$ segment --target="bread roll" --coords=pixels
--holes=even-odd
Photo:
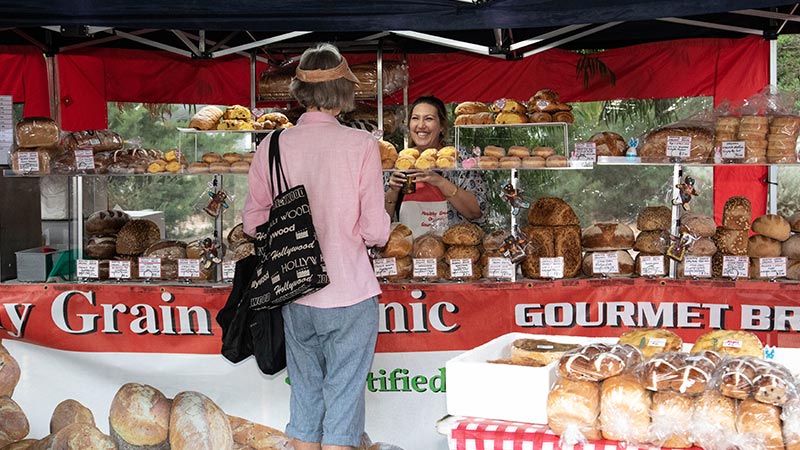
[[[597,223],[585,229],[582,233],[581,243],[583,248],[588,251],[604,251],[630,249],[634,246],[634,235],[632,229],[627,225],[620,223]]]
[[[548,395],[547,404],[547,411],[548,425],[553,432],[565,439],[565,444],[575,444],[582,439],[596,440],[601,438],[599,427],[598,416],[600,412],[600,386],[598,382],[569,380],[560,377],[553,386]]]
[[[170,430],[170,416],[171,402],[157,389],[151,386],[137,383],[127,383],[120,387],[112,400],[109,413],[110,437],[120,449],[136,449],[143,448],[155,450],[169,449],[168,435]]]
[[[207,152],[202,155],[202,162],[208,164],[222,162],[223,160],[221,155],[217,153],[211,152]]]
[[[640,232],[635,241],[633,247],[634,250],[648,254],[665,254],[669,244],[667,239],[664,238],[664,231],[657,231],[644,231]]]
[[[539,146],[541,147],[537,147],[533,148],[532,152],[532,156],[537,156],[541,157],[545,159],[549,157],[554,155],[555,151],[552,147],[547,147]]]
[[[231,168],[230,164],[224,161],[216,162],[209,163],[209,173],[229,173]]]
[[[616,133],[608,131],[597,133],[589,137],[589,142],[596,143],[596,156],[606,156],[615,157],[624,156],[628,147],[624,138],[620,135]]]
[[[613,277],[624,277],[631,276],[634,272],[635,266],[634,261],[630,254],[627,250],[616,250],[618,251],[604,252],[586,252],[583,259],[582,266],[583,275],[590,277],[600,277],[604,276]],[[618,272],[602,273],[594,273],[594,255],[600,253],[614,253],[617,255],[618,267]]]
[[[713,239],[719,252],[725,255],[740,256],[748,255],[748,242],[749,244],[748,231],[745,229],[730,229],[723,227],[718,227],[715,235]]]
[[[681,226],[679,231],[685,232],[693,236],[700,237],[711,237],[715,235],[717,226],[714,221],[714,219],[709,216],[695,213],[691,213],[684,216],[680,219]]]
[[[759,360],[753,384],[752,396],[757,401],[770,404],[777,406],[782,406],[791,398],[797,398],[797,392],[794,382],[794,378],[790,371],[780,364],[764,360]]]
[[[55,408],[50,421],[50,434],[55,433],[69,425],[76,423],[84,423],[95,427],[95,420],[92,412],[86,407],[76,400],[72,399],[67,399],[58,404]]]
[[[509,156],[500,158],[499,163],[499,167],[508,169],[513,168],[517,168],[521,167],[521,158],[514,156]]]
[[[733,358],[723,361],[714,375],[718,389],[725,396],[741,400],[749,397],[752,391],[753,385],[753,380],[756,375],[756,363],[753,359],[746,357],[740,357],[738,358]]]
[[[748,241],[748,249],[747,254],[751,257],[776,257],[781,256],[781,242],[775,239],[762,235],[751,235]]]
[[[791,227],[788,221],[780,215],[774,214],[765,214],[755,219],[752,224],[752,231],[754,232],[779,241],[786,241],[791,235]]]
[[[654,354],[635,369],[639,376],[642,386],[646,389],[653,391],[664,391],[670,389],[671,384],[679,375],[679,368],[685,365],[686,354],[677,352],[665,352]]]
[[[757,336],[751,332],[734,330],[714,330],[700,336],[695,342],[690,353],[696,353],[703,350],[711,350],[725,355],[736,356],[750,356],[758,358],[763,358],[763,345]]]
[[[576,349],[581,346],[574,344],[565,344],[542,339],[531,339],[523,338],[514,340],[511,346],[511,360],[529,360],[536,363],[542,367],[558,360],[563,356],[565,352]]]
[[[232,450],[233,446],[232,430],[227,416],[213,401],[201,393],[189,391],[185,391],[176,395],[173,401],[169,419],[169,442],[171,450]]]
[[[712,384],[714,371],[723,358],[719,353],[706,350],[685,357],[682,363],[675,372],[676,376],[671,379],[668,384],[670,389],[681,394],[697,395],[704,391]]]
[[[424,234],[414,240],[412,247],[412,254],[413,258],[433,258],[438,259],[444,257],[445,247],[440,237],[430,234]]]
[[[511,146],[508,150],[508,156],[514,156],[520,158],[530,157],[530,151],[527,147],[514,145],[516,146]]]
[[[780,418],[780,408],[769,404],[761,403],[751,399],[747,399],[739,402],[736,424],[737,430],[746,440],[749,444],[746,448],[770,450],[780,450],[784,449]]]
[[[467,102],[463,102],[457,105],[454,111],[454,115],[458,116],[466,114],[474,114],[484,112],[490,112],[489,108],[486,104],[479,102],[469,101]]]
[[[577,216],[572,209],[566,202],[559,198],[549,197],[545,197],[534,202],[528,210],[528,222],[530,225],[547,226],[570,225],[579,225],[579,221]]]
[[[19,381],[21,373],[20,366],[16,360],[1,343],[0,345],[0,397],[6,396],[11,397]]]
[[[641,231],[663,231],[671,229],[672,213],[671,208],[664,206],[652,206],[642,209],[637,218],[637,228]]]
[[[625,373],[603,380],[601,387],[601,399],[600,426],[603,438],[637,444],[647,442],[650,423],[650,416],[651,400],[650,393],[640,384],[638,379],[632,373]]]
[[[792,231],[795,232],[800,232],[800,211],[798,211],[793,214],[786,219],[789,223]]]
[[[568,167],[568,162],[566,156],[558,155],[553,155],[546,158],[545,163],[545,167]]]
[[[201,173],[209,173],[209,166],[207,163],[201,162],[194,162],[196,163],[192,163],[187,167],[187,171],[192,174]]]
[[[628,344],[638,348],[642,353],[643,357],[647,359],[657,353],[666,352],[673,352],[680,351],[682,347],[682,339],[678,335],[671,331],[664,329],[643,329],[625,332],[621,335],[618,344]]]
[[[0,396],[0,447],[24,438],[29,434],[29,422],[24,412],[18,404],[8,396]]]
[[[506,156],[506,152],[504,148],[490,145],[485,147],[482,155],[499,159]]]
[[[17,122],[15,126],[15,134],[17,146],[21,148],[48,147],[53,147],[59,142],[59,128],[54,120],[46,117],[27,117]]]
[[[692,446],[691,428],[694,403],[691,397],[674,392],[667,391],[653,393],[651,411],[650,442],[665,448],[688,448]]]
[[[610,345],[604,344],[590,344],[574,350],[566,352],[560,359],[557,367],[559,376],[574,380],[598,381],[618,375],[623,372],[626,368],[633,367],[642,361],[642,354],[635,347],[625,344]]]
[[[290,439],[285,433],[267,426],[255,423],[239,417],[229,415],[228,418],[231,426],[234,443],[242,445],[257,450],[268,450],[288,448]]]
[[[248,173],[250,168],[250,163],[249,163],[245,161],[235,161],[237,162],[233,162],[230,166],[230,172],[233,173]]]
[[[709,389],[699,394],[694,403],[691,431],[695,442],[702,445],[706,448],[722,449],[733,448],[731,444],[737,440],[736,425],[736,400],[722,395],[714,389]]]
[[[482,169],[493,169],[499,167],[499,159],[494,157],[488,156],[482,156],[478,158],[478,167]]]
[[[800,234],[796,234],[791,237],[785,241],[781,244],[781,256],[785,256],[790,259],[800,259]]]
[[[223,112],[218,107],[211,105],[203,107],[194,114],[190,120],[189,125],[190,128],[195,128],[201,130],[212,130],[216,129],[217,122],[222,118]]]
[[[117,446],[113,443],[109,437],[101,432],[94,426],[84,423],[73,423],[50,435],[29,447],[30,450],[118,450]]]
[[[530,156],[523,158],[521,163],[523,168],[538,168],[545,167],[545,159],[539,156]]]
[[[129,215],[123,211],[115,210],[101,210],[93,213],[86,219],[85,228],[86,233],[90,235],[110,235],[117,234],[121,229],[130,219]]]
[[[750,223],[752,219],[751,214],[751,204],[749,198],[738,196],[730,197],[725,203],[723,210],[722,223],[722,227],[732,230],[750,230]]]

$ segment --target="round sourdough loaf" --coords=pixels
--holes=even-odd
[[[656,230],[654,231],[644,231],[640,232],[635,241],[633,248],[634,250],[648,254],[665,254],[668,246],[668,240],[663,237],[663,231]]]
[[[0,344],[0,396],[6,396],[11,397],[19,381],[21,373],[20,366],[14,357],[9,353],[5,347]]]
[[[627,225],[620,223],[597,223],[583,230],[581,242],[584,249],[588,251],[601,251],[631,249],[634,243],[634,235],[632,229]]]
[[[785,256],[790,259],[800,259],[800,234],[791,237],[785,241],[781,245],[781,256]]]
[[[455,245],[453,246],[449,246],[445,252],[444,258],[446,262],[448,262],[453,259],[470,259],[474,263],[480,259],[481,253],[478,246],[462,245]]]
[[[24,412],[18,404],[8,396],[0,397],[0,447],[25,438],[29,432],[29,422]]]
[[[203,394],[191,391],[185,391],[176,395],[173,401],[169,419],[169,449],[174,450],[233,450],[233,439],[231,426],[228,418],[219,406]]]
[[[133,256],[140,255],[151,245],[160,239],[160,231],[158,226],[155,222],[144,219],[130,220],[121,228],[117,237],[117,253],[121,255],[126,255]]]
[[[94,428],[95,424],[94,416],[91,411],[86,407],[76,400],[72,399],[67,399],[58,404],[55,408],[51,417],[50,424],[50,434],[55,433],[69,425],[76,423],[82,423],[90,425]]]
[[[87,218],[85,226],[86,233],[90,235],[105,235],[116,234],[130,219],[129,215],[123,211],[115,210],[101,210],[93,213]]]
[[[168,435],[170,427],[170,401],[158,390],[152,386],[135,383],[127,383],[119,389],[112,401],[109,414],[110,434],[112,439],[119,448],[145,448],[155,450],[169,449]]]
[[[671,226],[671,208],[664,206],[655,206],[653,207],[645,207],[639,214],[637,218],[637,228],[641,231],[660,231],[669,230]]]
[[[696,237],[712,237],[716,231],[716,224],[710,216],[692,213],[684,216],[680,218],[681,226],[680,230]]]
[[[751,229],[754,232],[779,241],[786,241],[791,235],[791,227],[789,222],[782,216],[775,214],[767,214],[758,217],[753,221]]]
[[[749,236],[748,245],[748,256],[753,257],[777,257],[781,255],[781,242],[775,239],[762,235],[757,235]]]
[[[589,142],[596,143],[596,156],[610,156],[615,157],[624,156],[628,146],[624,138],[615,132],[605,131],[594,134],[589,138]]]
[[[800,211],[793,213],[788,219],[787,219],[790,224],[791,230],[794,232],[800,232]]]
[[[563,199],[552,197],[546,197],[535,201],[528,211],[528,225],[548,226],[569,225],[579,225],[579,219],[571,207]]]
[[[412,256],[415,258],[442,258],[446,249],[440,237],[430,234],[424,234],[415,239],[412,246]]]

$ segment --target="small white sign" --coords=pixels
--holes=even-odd
[[[432,278],[438,276],[437,271],[437,259],[433,258],[413,258],[413,276],[420,278]]]
[[[639,255],[640,269],[640,276],[660,276],[665,274],[664,257],[662,256],[651,256]]]
[[[116,279],[131,279],[131,262],[122,260],[109,260],[109,278]]]
[[[9,163],[9,157],[11,150],[13,147],[14,136],[13,113],[13,100],[11,95],[0,95],[0,164],[5,164]]]
[[[489,278],[498,279],[513,279],[515,272],[515,267],[510,258],[502,257],[490,257],[488,260],[488,274]]]
[[[17,156],[19,171],[22,172],[38,172],[40,169],[39,160],[39,156],[37,152],[18,151],[16,154]]]
[[[542,278],[559,279],[564,277],[564,257],[539,257],[540,267],[540,275]]]
[[[604,274],[619,273],[619,268],[618,255],[615,253],[592,253],[592,270],[594,274]]]
[[[762,278],[771,278],[786,277],[787,257],[774,257],[772,258],[759,258],[759,276]]]
[[[74,151],[75,155],[75,163],[77,171],[90,170],[94,170],[95,168],[94,154],[92,150],[79,149]]]
[[[711,277],[711,256],[686,256],[684,260],[684,275],[688,277],[707,278]]]
[[[394,276],[398,274],[397,266],[396,262],[396,258],[392,257],[388,258],[376,258],[373,262],[374,270],[376,277],[380,278],[388,276]]]
[[[667,342],[667,338],[648,338],[647,345],[647,346],[652,347],[662,347],[660,348],[666,347]]]
[[[150,258],[140,257],[138,261],[138,272],[139,278],[161,278],[161,258]]]
[[[571,159],[576,160],[581,160],[596,161],[597,156],[596,153],[596,143],[592,142],[577,142],[574,146],[574,151]]]
[[[222,264],[222,276],[223,280],[232,280],[235,276],[235,271],[236,261],[224,261]]]
[[[200,259],[178,259],[178,278],[200,278]]]
[[[745,256],[732,256],[724,255],[723,259],[722,276],[732,278],[747,278],[749,275],[749,257]]]
[[[78,259],[77,261],[76,274],[79,279],[95,279],[99,278],[99,260],[92,260]]]
[[[689,136],[667,136],[666,153],[668,157],[679,158],[688,158],[691,154],[691,148],[692,138]]]
[[[721,155],[723,159],[745,159],[745,141],[723,141],[721,145]]]
[[[449,259],[450,271],[450,276],[453,278],[467,278],[473,276],[472,264],[472,260],[468,258],[460,258],[456,259]]]
[[[723,340],[722,345],[723,348],[742,348],[742,341],[738,340],[729,339],[727,340]]]

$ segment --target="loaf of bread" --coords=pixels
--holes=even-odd
[[[676,376],[670,379],[668,384],[670,390],[683,394],[696,395],[701,393],[711,386],[715,370],[722,360],[722,356],[718,353],[709,350],[705,350],[685,357],[675,371]]]
[[[679,369],[685,365],[685,360],[688,355],[684,353],[671,351],[673,352],[653,353],[649,358],[635,368],[637,374],[643,387],[648,390],[655,391],[662,391],[669,390],[672,382],[678,378],[679,374]]]
[[[707,448],[721,449],[734,448],[732,444],[738,437],[736,431],[736,401],[729,397],[724,396],[714,389],[709,389],[697,395],[694,406],[691,431],[695,442]]]
[[[67,150],[73,152],[79,149],[91,150],[96,153],[121,149],[123,145],[123,139],[119,134],[111,130],[105,129],[99,130],[86,130],[67,134],[61,141],[61,146]]]
[[[632,229],[626,224],[613,222],[615,223],[597,223],[585,229],[582,233],[581,244],[584,249],[588,251],[603,251],[631,249],[634,244],[634,235]]]
[[[95,427],[95,420],[92,412],[86,407],[76,400],[72,399],[67,399],[58,404],[55,408],[51,417],[50,424],[50,434],[55,433],[69,425],[76,423],[83,423]]]
[[[444,278],[448,280],[457,281],[478,281],[483,275],[483,270],[477,258],[470,261],[471,275],[466,275],[458,272],[454,273],[450,266],[451,261],[445,257],[444,266],[445,264],[444,273]],[[457,260],[462,258],[453,258]]]
[[[454,125],[471,125],[494,124],[495,122],[494,115],[489,112],[478,112],[480,113],[458,115],[454,121]]]
[[[776,257],[781,256],[781,242],[775,239],[762,235],[755,234],[749,237],[748,244],[748,256],[753,257]]]
[[[639,382],[638,378],[631,373],[624,373],[605,379],[601,385],[601,409],[599,419],[602,436],[606,439],[626,442],[636,444],[647,442],[649,436],[651,399],[650,394]]]
[[[624,156],[628,147],[624,138],[620,135],[616,133],[607,131],[594,134],[589,138],[589,142],[595,143],[597,156],[608,156],[615,157]]]
[[[800,398],[789,399],[783,406],[781,413],[782,427],[784,443],[786,450],[800,450]]]
[[[800,259],[800,234],[795,234],[781,244],[781,256],[785,256],[790,259]]]
[[[545,197],[534,202],[528,210],[528,225],[548,226],[571,225],[579,225],[579,221],[577,216],[572,209],[566,202],[559,198],[549,197]]]
[[[133,256],[140,255],[151,245],[160,240],[160,230],[158,226],[155,222],[144,219],[129,220],[120,230],[117,239],[117,253],[121,255],[128,255]]]
[[[403,257],[395,258],[395,263],[397,270],[397,275],[391,275],[386,277],[387,280],[392,281],[406,280],[411,278],[413,273],[413,261],[411,256],[405,256]]]
[[[565,444],[576,444],[583,439],[596,440],[601,438],[598,419],[600,411],[600,386],[598,382],[565,379],[559,378],[549,392],[547,402],[547,415],[548,425],[555,434],[561,436]]]
[[[654,354],[664,352],[676,352],[681,350],[683,341],[678,335],[671,331],[664,329],[650,328],[652,329],[644,329],[629,331],[620,335],[618,344],[628,344],[638,348],[645,359],[651,358]]]
[[[8,396],[0,396],[0,447],[25,438],[29,432],[29,422],[24,412],[18,404]]]
[[[28,438],[8,444],[2,447],[2,450],[36,450],[33,444],[37,444],[41,441],[37,439]]]
[[[568,351],[574,350],[581,346],[574,344],[567,344],[541,339],[536,339],[522,338],[513,341],[510,351],[512,360],[529,360],[543,366],[559,360]]]
[[[85,230],[88,235],[108,235],[117,234],[121,229],[130,219],[129,215],[123,211],[117,210],[103,210],[92,213],[87,219],[85,225]]]
[[[795,384],[794,378],[791,372],[784,366],[775,362],[766,360],[756,360],[756,374],[753,380],[753,386],[752,395],[754,399],[760,402],[778,406],[782,406],[791,398],[796,398],[798,393]]]
[[[712,237],[716,232],[717,227],[712,217],[705,215],[694,213],[683,215],[680,220],[681,226],[679,231],[684,232],[696,237]]]
[[[233,450],[233,438],[231,426],[228,418],[219,406],[206,396],[197,392],[185,391],[177,394],[173,400],[169,420],[169,442],[171,450]]]
[[[452,226],[445,231],[442,237],[443,242],[448,245],[459,245],[474,246],[478,245],[482,242],[484,234],[482,229],[476,224],[468,222],[462,222]]]
[[[110,236],[91,236],[88,240],[87,244],[84,249],[84,255],[89,258],[94,259],[111,259],[116,253],[116,238],[115,234]]]
[[[580,243],[581,241],[581,230],[578,225],[552,226],[554,255],[557,257],[563,257],[564,261],[564,278],[573,278],[579,276],[582,266],[582,251]]]
[[[19,381],[21,373],[20,366],[16,360],[1,343],[0,345],[0,397],[4,396],[11,397]]]
[[[451,245],[446,249],[444,257],[445,261],[448,262],[453,259],[470,259],[474,263],[479,261],[481,254],[480,248],[478,246],[466,245]]]
[[[769,404],[761,403],[751,399],[747,399],[740,402],[738,406],[736,425],[738,433],[741,434],[747,444],[744,448],[771,450],[780,450],[784,449],[780,417],[780,408]]]
[[[668,247],[668,239],[665,238],[664,231],[654,230],[656,231],[641,231],[636,238],[633,248],[636,251],[652,255],[665,254]]]
[[[112,441],[110,437],[104,434],[95,427],[86,423],[73,423],[63,428],[57,432],[51,434],[29,447],[29,450],[52,450],[56,449],[63,450],[118,450],[118,447]]]
[[[454,114],[458,116],[466,114],[472,114],[484,112],[491,112],[488,106],[481,102],[469,101],[467,102],[463,102],[457,105],[454,110]]]
[[[399,258],[407,256],[411,253],[413,242],[412,230],[404,224],[395,221],[392,226],[389,238],[385,246],[380,251],[381,257],[387,258],[392,257]]]
[[[626,344],[609,345],[605,344],[591,344],[566,352],[560,359],[558,365],[558,372],[560,376],[574,380],[598,381],[621,374],[626,368],[631,368],[642,361],[642,354],[637,348]]]
[[[751,215],[751,203],[748,198],[740,196],[736,196],[728,198],[725,203],[723,208],[722,227],[733,230],[750,230],[750,223],[752,219]]]
[[[555,257],[555,242],[553,236],[553,227],[534,226],[528,225],[521,230],[527,237],[528,241],[525,247],[526,258],[521,264],[521,269],[524,277],[537,279],[542,278],[540,272],[540,263],[539,259],[543,257]]]
[[[434,258],[438,259],[444,257],[445,247],[440,237],[430,233],[426,233],[416,238],[413,243],[412,248],[412,254],[413,258]]]
[[[268,450],[289,448],[290,444],[290,438],[284,433],[276,429],[260,424],[255,423],[239,417],[229,415],[228,418],[231,426],[234,443],[250,449],[259,450]]]
[[[800,232],[800,211],[797,211],[787,218],[787,220],[789,223],[792,231],[798,233],[796,232]]]
[[[17,146],[21,148],[48,147],[53,147],[59,142],[59,128],[54,120],[46,117],[27,117],[17,122],[15,126],[15,134]]]
[[[684,127],[666,127],[655,130],[645,135],[643,144],[639,149],[639,155],[643,162],[665,162],[670,159],[667,153],[667,143],[668,137],[691,137],[690,155],[680,160],[684,162],[705,162],[713,150],[714,136],[713,131],[703,127],[688,126]]]
[[[712,256],[717,253],[718,249],[712,238],[706,237],[702,237],[691,244],[686,253],[687,256]]]
[[[668,448],[690,448],[693,442],[691,432],[694,403],[692,397],[669,391],[657,392],[652,395],[650,437],[649,441],[661,447]]]
[[[751,229],[755,233],[780,241],[786,241],[791,235],[791,227],[788,221],[782,216],[775,214],[767,214],[760,216],[753,221]]]
[[[119,448],[150,448],[155,449],[168,448],[168,436],[170,428],[170,416],[171,402],[157,389],[151,386],[137,383],[127,383],[118,390],[111,403],[109,414],[109,426],[111,438]]]
[[[588,277],[601,277],[605,276],[612,277],[625,277],[633,275],[635,268],[634,260],[627,250],[616,250],[618,251],[604,252],[586,252],[583,259],[582,266],[583,274]],[[617,255],[617,260],[618,272],[594,272],[594,261],[595,255],[602,253],[613,253]]]
[[[528,101],[528,111],[539,111],[554,112],[559,110],[558,104],[560,103],[560,97],[557,91],[550,89],[543,89],[536,92]]]
[[[763,345],[756,335],[748,331],[730,330],[714,330],[700,336],[695,342],[690,353],[695,353],[705,350],[712,350],[724,355],[735,356],[751,356],[757,358],[763,358]]]
[[[671,229],[671,219],[672,213],[670,208],[665,206],[652,206],[643,208],[637,217],[637,228],[641,231],[663,231]]]
[[[756,359],[751,357],[736,357],[722,361],[715,372],[714,377],[715,383],[720,393],[728,397],[742,400],[750,397],[753,387],[753,381],[756,375],[758,365]]]
[[[48,151],[43,148],[32,148],[28,149],[20,148],[11,153],[10,158],[12,171],[17,174],[32,175],[42,175],[49,174],[51,170],[51,157]]]
[[[192,116],[189,123],[189,127],[201,130],[215,130],[218,122],[223,117],[223,111],[214,105],[209,105],[203,107]]]
[[[744,256],[748,254],[749,234],[746,229],[731,229],[723,227],[718,227],[715,235],[713,239],[718,251],[724,255],[740,256]]]

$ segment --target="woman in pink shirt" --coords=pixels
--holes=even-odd
[[[341,126],[335,116],[353,107],[355,84],[357,80],[336,48],[329,44],[320,44],[303,52],[290,89],[293,95],[306,109],[295,126],[284,131],[279,138],[282,166],[290,186],[305,184],[316,231],[330,281],[328,286],[282,308],[285,325],[288,375],[291,381],[290,419],[286,432],[293,438],[295,450],[345,450],[358,446],[364,430],[365,413],[364,399],[365,381],[373,359],[378,327],[377,296],[381,291],[368,258],[367,247],[384,245],[389,236],[390,220],[383,203],[383,181],[377,141],[367,132]],[[273,197],[268,169],[269,138],[259,145],[249,173],[249,192],[243,211],[244,232],[254,236],[256,227],[267,220]]]

